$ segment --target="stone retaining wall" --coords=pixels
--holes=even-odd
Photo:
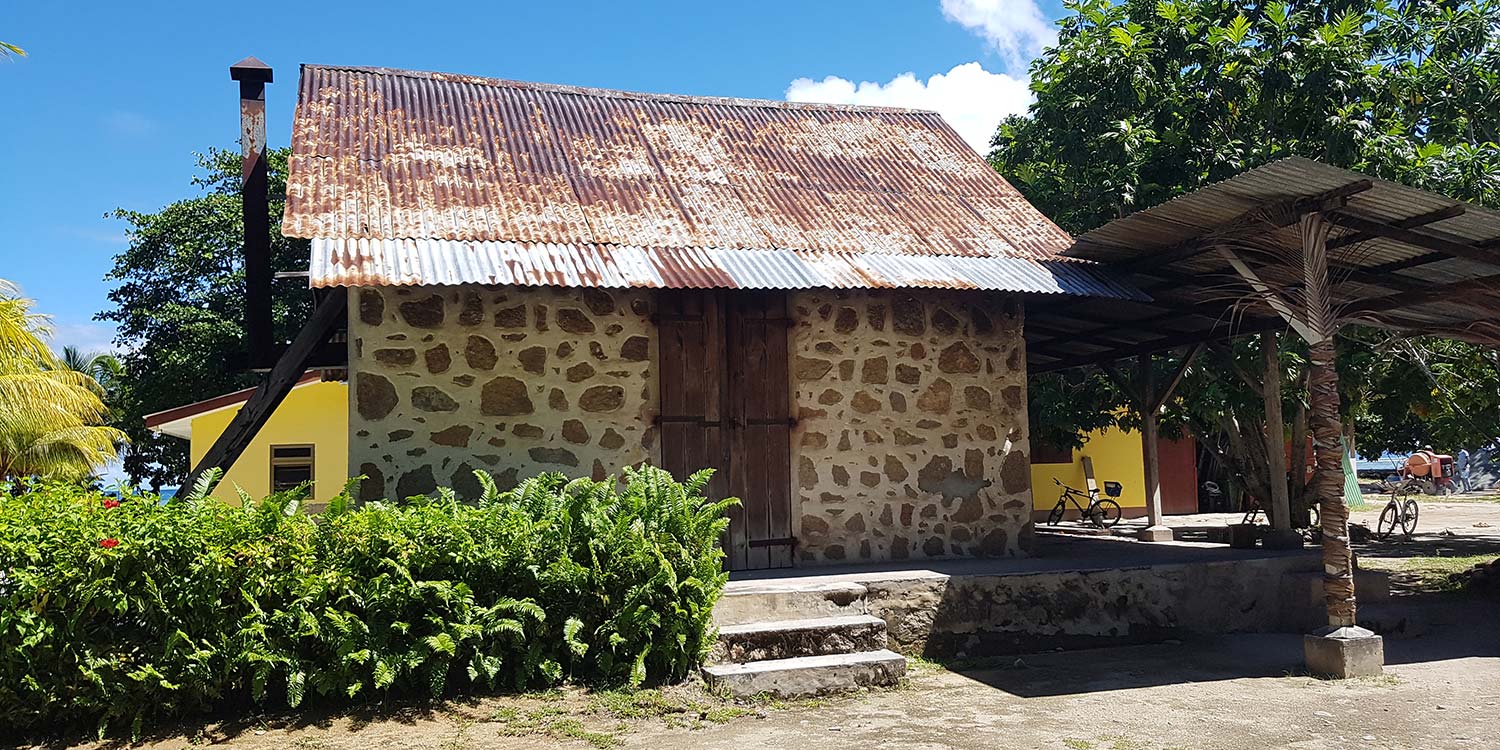
[[[1157,641],[1185,633],[1265,632],[1300,630],[1307,616],[1305,603],[1286,595],[1286,581],[1320,569],[1316,554],[1091,570],[999,575],[896,577],[886,580],[862,579],[869,613],[885,620],[895,650],[941,658],[1033,652],[1053,648]]]

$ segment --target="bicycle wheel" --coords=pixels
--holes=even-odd
[[[1121,517],[1121,508],[1115,501],[1108,499],[1101,499],[1089,507],[1090,522],[1099,527],[1106,528],[1115,525]]]
[[[1391,499],[1385,507],[1377,523],[1376,532],[1376,536],[1383,541],[1391,535],[1398,524],[1398,519],[1399,511],[1395,499]]]
[[[1058,525],[1063,521],[1065,514],[1066,508],[1063,502],[1059,501],[1049,514],[1048,521],[1048,525]]]
[[[1419,507],[1416,499],[1407,499],[1403,505],[1403,512],[1401,520],[1402,529],[1406,537],[1409,538],[1413,535],[1417,527],[1419,512]]]

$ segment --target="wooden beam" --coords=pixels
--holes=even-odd
[[[1237,326],[1216,327],[1164,337],[1134,345],[1096,354],[1079,355],[1044,365],[1034,372],[1047,372],[1113,361],[1141,354],[1176,348],[1184,345],[1210,341],[1269,330],[1285,329],[1286,323],[1279,318],[1266,317],[1246,320]]]
[[[1454,204],[1436,210],[1390,223],[1390,226],[1404,229],[1408,229],[1435,223],[1464,214],[1467,210],[1464,204]],[[1378,235],[1356,231],[1328,241],[1326,247],[1329,251],[1372,239]]]
[[[182,483],[182,491],[189,491],[205,471],[212,467],[218,467],[228,471],[306,370],[310,355],[322,345],[343,317],[348,294],[332,294],[316,308],[307,323],[277,361],[265,380],[260,384]]]
[[[1137,363],[1139,387],[1146,400],[1140,413],[1143,459],[1143,486],[1147,505],[1148,529],[1160,529],[1162,525],[1162,503],[1160,482],[1158,415],[1159,407],[1155,405],[1154,384],[1154,371],[1151,353],[1140,354]]]
[[[1220,246],[1219,250],[1221,255],[1235,271],[1267,305],[1291,325],[1304,339],[1312,341],[1315,334],[1294,311],[1291,305],[1272,287],[1261,280],[1258,274],[1231,249]]]
[[[1386,224],[1340,210],[1328,211],[1327,218],[1336,225],[1376,236],[1388,238],[1399,242],[1456,257],[1500,267],[1500,251],[1482,246],[1488,243],[1471,243],[1448,236],[1422,232]]]
[[[1124,374],[1117,370],[1112,364],[1101,362],[1096,365],[1117,388],[1121,390],[1134,407],[1138,410],[1143,410],[1147,401],[1143,396]]]
[[[1256,378],[1247,371],[1237,361],[1232,350],[1222,345],[1212,345],[1212,350],[1219,354],[1223,361],[1242,381],[1249,388],[1259,397],[1264,395],[1264,387],[1260,380]],[[1263,336],[1267,332],[1262,332]]]
[[[1106,349],[1115,347],[1127,342],[1099,337],[1094,334],[1094,329],[1087,329],[1083,331],[1069,330],[1041,321],[1027,320],[1024,325],[1028,333],[1034,331],[1047,337],[1046,342],[1070,343],[1075,342],[1098,346]]]
[[[1374,183],[1368,179],[1361,179],[1316,195],[1291,199],[1281,204],[1263,205],[1248,210],[1222,225],[1227,227],[1256,221],[1257,215],[1279,213],[1284,217],[1276,222],[1268,222],[1275,228],[1291,226],[1302,213],[1324,211],[1343,206],[1349,197],[1370,190]],[[1112,271],[1130,271],[1162,266],[1204,253],[1212,249],[1212,245],[1204,245],[1196,237],[1163,252],[1109,265]]]
[[[1150,404],[1153,412],[1159,412],[1164,405],[1171,397],[1180,383],[1189,367],[1205,348],[1207,342],[1199,342],[1186,352],[1182,360],[1166,385],[1159,394],[1154,395]]]
[[[1500,282],[1500,274],[1493,274],[1449,283],[1432,286],[1419,290],[1401,292],[1389,295],[1361,300],[1344,306],[1340,312],[1341,316],[1351,316],[1371,312],[1386,312],[1399,310],[1406,307],[1445,301],[1452,301],[1464,304],[1472,304],[1470,300],[1453,299],[1461,294],[1493,291]]]
[[[1291,530],[1291,521],[1285,443],[1285,425],[1282,407],[1279,347],[1275,332],[1261,332],[1261,344],[1264,370],[1262,396],[1266,427],[1265,440],[1268,457],[1269,485],[1271,489],[1270,508],[1270,517],[1272,528],[1278,530]]]

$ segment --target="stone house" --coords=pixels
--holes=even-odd
[[[506,485],[543,470],[603,478],[645,461],[679,474],[714,467],[713,494],[741,497],[726,544],[731,568],[744,569],[846,562],[1027,554],[1031,519],[1024,327],[1025,304],[1044,295],[1132,296],[1085,263],[1057,257],[1071,239],[1031,206],[936,114],[918,111],[618,92],[396,70],[303,66],[283,232],[312,240],[311,286],[348,289],[349,472],[367,475],[366,497],[403,497],[451,485],[462,495],[478,492],[473,469],[488,470]]]

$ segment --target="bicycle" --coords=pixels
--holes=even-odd
[[[1054,484],[1062,488],[1062,493],[1048,517],[1048,525],[1057,525],[1064,519],[1069,501],[1079,511],[1081,518],[1085,518],[1096,527],[1105,528],[1115,525],[1121,518],[1121,509],[1117,502],[1109,498],[1100,498],[1096,489],[1086,493],[1061,483],[1058,479],[1054,478]],[[1118,497],[1123,489],[1120,484],[1115,482],[1104,482],[1105,492],[1112,497]],[[1078,499],[1087,499],[1087,505],[1080,504]]]
[[[1419,481],[1413,478],[1401,479],[1391,476],[1383,484],[1390,497],[1377,522],[1376,531],[1377,538],[1384,540],[1390,537],[1399,525],[1405,539],[1411,539],[1416,529],[1419,516],[1419,507],[1415,496],[1422,493],[1424,489]]]

